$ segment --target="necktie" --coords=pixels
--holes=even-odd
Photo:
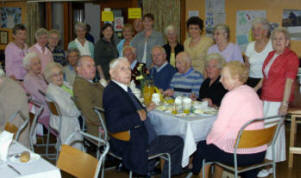
[[[146,127],[148,134],[148,143],[150,144],[152,140],[156,137],[156,132],[155,132],[153,127],[150,122],[149,118],[147,118],[144,122],[144,126]],[[128,93],[135,106],[137,110],[144,109],[141,104],[133,93],[131,89],[128,86]]]

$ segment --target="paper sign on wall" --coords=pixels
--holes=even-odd
[[[131,19],[140,19],[141,17],[141,8],[128,8],[128,18]]]
[[[102,11],[101,21],[102,20],[104,22],[110,22],[114,21],[114,19],[113,12],[111,11]]]

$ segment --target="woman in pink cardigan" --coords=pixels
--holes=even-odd
[[[205,159],[208,161],[218,161],[225,164],[233,165],[233,154],[235,141],[238,134],[239,129],[247,122],[254,119],[263,117],[263,104],[254,90],[250,87],[244,84],[248,77],[248,71],[245,65],[238,61],[231,61],[225,65],[222,71],[222,75],[220,80],[226,90],[230,91],[223,97],[217,118],[206,140],[198,143],[197,150],[193,158],[193,173],[197,175],[200,171],[202,166],[202,160]],[[260,146],[260,147],[245,149],[238,149],[238,166],[244,166],[262,162],[265,156],[266,146]],[[259,123],[255,123],[246,128],[250,130],[255,129],[260,129],[264,128],[263,121]],[[256,177],[258,170],[248,171],[240,176],[251,178],[252,177]],[[209,169],[209,165],[205,169],[207,174]],[[221,173],[221,171],[217,171],[217,173]]]

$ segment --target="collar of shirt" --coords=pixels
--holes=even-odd
[[[131,66],[131,70],[133,70],[137,63],[137,60],[134,60],[131,65],[130,68]]]
[[[193,70],[192,66],[186,73],[182,74],[182,76],[186,76],[190,74]]]
[[[44,49],[44,53],[41,46],[37,43],[34,45],[42,54],[47,54],[48,52],[49,51],[50,52],[47,47],[45,45]]]
[[[86,39],[84,45],[81,44],[77,38],[75,40],[76,43],[83,47],[86,47],[84,46],[88,45],[87,41]]]
[[[164,64],[159,67],[156,66],[156,72],[160,72],[168,63],[167,64],[167,60]]]
[[[115,81],[117,80],[112,80],[112,81],[122,88],[125,92],[128,92],[128,86],[119,82]]]
[[[74,71],[74,67],[73,69],[72,65],[69,64],[67,67],[72,71]]]

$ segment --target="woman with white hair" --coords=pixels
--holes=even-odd
[[[242,53],[239,46],[236,44],[229,42],[230,38],[230,30],[227,24],[219,24],[215,26],[213,30],[213,37],[216,44],[212,46],[208,49],[208,54],[214,53],[218,53],[222,55],[226,61],[227,62],[235,60],[242,62],[244,62],[243,60]]]
[[[290,37],[288,32],[285,28],[281,27],[276,29],[271,33],[272,45],[274,50],[269,53],[263,64],[263,79],[259,83],[259,87],[263,86],[262,87],[262,91],[261,98],[263,101],[264,116],[267,117],[277,115],[286,115],[288,109],[289,103],[293,101],[294,97],[294,84],[298,70],[299,65],[299,61],[298,57],[295,52],[289,49]],[[275,158],[273,161],[277,162],[281,162],[286,160],[285,134],[285,125],[283,124],[280,128],[278,137],[275,142]],[[272,173],[274,169],[270,168],[261,171],[258,175],[258,177],[265,177]],[[266,159],[272,160],[272,148],[268,147]],[[265,127],[269,127],[275,123],[265,123]],[[255,88],[256,90],[259,88]]]
[[[49,123],[49,119],[50,113],[46,102],[45,97],[41,92],[46,93],[47,88],[47,84],[44,79],[41,73],[42,72],[41,67],[41,63],[40,59],[36,53],[29,52],[24,58],[23,63],[24,67],[27,71],[27,73],[24,79],[24,87],[27,93],[31,95],[32,99],[36,101],[41,104],[44,108],[42,113],[40,116],[38,121],[44,125],[46,127],[48,127]]]
[[[50,126],[55,130],[59,131],[59,125],[60,119],[62,119],[62,123],[60,133],[60,137],[63,145],[64,144],[69,135],[75,131],[80,129],[78,117],[80,116],[80,112],[74,103],[71,98],[73,95],[72,87],[68,83],[63,81],[63,68],[60,64],[52,62],[47,65],[43,73],[45,78],[49,83],[46,94],[49,98],[53,100],[57,103],[60,110],[61,118],[58,118],[57,116],[51,115],[50,120]],[[74,141],[81,141],[82,139],[81,135],[78,134],[72,138],[71,143]],[[82,143],[76,143],[71,145],[78,149],[82,149]]]
[[[245,52],[246,58],[246,63],[249,67],[249,77],[246,84],[252,87],[258,88],[258,86],[257,86],[259,82],[263,77],[262,68],[264,61],[268,55],[273,49],[271,40],[269,39],[270,35],[270,25],[268,21],[264,18],[255,18],[252,23],[252,33],[254,41],[250,42],[247,47]],[[256,91],[259,95],[261,94],[261,90]]]
[[[75,48],[76,48],[80,51],[80,55],[82,56],[85,55],[92,56],[90,57],[94,58],[94,47],[93,43],[87,40],[86,41],[87,25],[81,22],[77,22],[75,26],[75,30],[76,36],[75,40],[71,41],[68,45],[68,49]]]
[[[220,54],[216,53],[212,53],[212,54],[207,55],[205,59],[205,70],[207,74],[208,77],[202,84],[199,91],[199,95],[198,100],[207,101],[208,101],[209,106],[213,107],[220,106],[222,98],[223,98],[227,91],[223,86],[221,82],[220,81],[220,77],[223,66],[225,64],[225,60]]]
[[[165,33],[167,40],[167,44],[166,44],[162,47],[165,49],[166,53],[166,57],[169,63],[174,67],[176,67],[175,61],[176,59],[176,55],[180,52],[184,51],[184,47],[177,41],[177,35],[178,33],[176,29],[173,25],[170,25],[165,28]]]
[[[42,72],[48,63],[53,61],[53,56],[51,52],[46,46],[48,42],[48,32],[47,30],[43,28],[39,28],[35,33],[35,36],[37,43],[35,44],[30,48],[29,47],[29,52],[33,52],[37,54],[39,59],[41,60],[41,66]]]

